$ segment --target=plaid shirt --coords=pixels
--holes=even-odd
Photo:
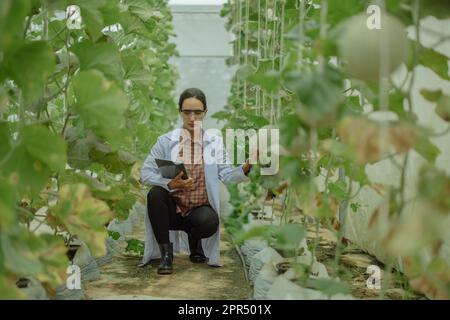
[[[209,205],[205,182],[203,160],[203,148],[201,139],[195,142],[189,137],[184,137],[180,134],[180,146],[177,161],[183,161],[189,177],[194,180],[192,189],[182,190],[177,190],[171,193],[171,195],[174,199],[177,205],[176,212],[184,217],[188,215],[193,208],[203,205]]]

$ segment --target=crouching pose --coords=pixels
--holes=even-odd
[[[173,253],[183,249],[183,244],[187,244],[184,248],[190,252],[190,260],[195,263],[205,262],[212,266],[222,266],[220,262],[220,196],[219,181],[226,183],[238,183],[248,180],[247,176],[251,168],[249,160],[237,167],[232,167],[228,160],[222,138],[202,129],[202,122],[207,111],[207,105],[205,95],[201,90],[194,88],[186,89],[181,95],[178,104],[183,123],[182,128],[178,128],[160,136],[147,157],[141,170],[141,183],[152,187],[147,196],[147,214],[145,218],[146,229],[144,257],[140,266],[145,266],[151,259],[160,258],[157,274],[171,274],[173,270]],[[171,160],[175,162],[183,162],[188,175],[188,179],[182,179],[183,172],[173,179],[168,179],[163,177],[156,163],[155,159]],[[182,242],[178,231],[182,231],[181,236]]]

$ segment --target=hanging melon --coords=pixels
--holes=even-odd
[[[364,13],[353,16],[345,20],[341,26],[341,33],[337,41],[340,57],[350,75],[365,81],[374,82],[378,81],[380,77],[380,63],[385,60],[387,76],[397,69],[400,65],[406,61],[408,53],[408,41],[405,30],[405,27],[399,19],[385,12],[380,12],[380,18],[379,25],[371,25],[370,16]]]

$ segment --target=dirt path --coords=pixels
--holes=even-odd
[[[187,253],[174,254],[174,271],[172,275],[160,275],[156,274],[158,260],[144,268],[137,268],[136,266],[142,258],[120,254],[114,257],[112,262],[100,268],[101,276],[99,280],[85,283],[85,299],[248,299],[251,295],[251,289],[246,281],[242,264],[238,254],[230,241],[230,237],[221,226],[221,252],[223,267],[217,268],[210,267],[206,264],[193,264],[189,259]],[[144,239],[143,223],[133,231],[133,237],[140,240]]]

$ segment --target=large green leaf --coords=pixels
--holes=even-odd
[[[124,92],[116,86],[113,82],[109,81],[98,70],[91,70],[87,71],[82,71],[73,78],[73,85],[74,91],[77,101],[75,107],[83,120],[86,127],[92,129],[95,134],[108,140],[115,149],[122,144],[126,136],[125,130],[125,122],[124,113],[128,107],[128,99]]]
[[[56,171],[64,169],[65,165],[67,161],[65,141],[59,136],[51,132],[47,128],[40,126],[27,126],[24,130],[24,138],[25,146],[30,155],[46,164],[50,169]]]
[[[422,0],[421,3],[421,13],[424,17],[428,15],[431,15],[439,19],[446,19],[450,18],[450,2],[446,1],[438,0]]]
[[[35,277],[38,281],[47,282],[54,285],[63,283],[68,261],[66,254],[67,250],[61,237],[48,234],[37,235],[27,229],[19,227],[15,227],[1,233],[0,238],[1,247],[6,267],[13,272],[22,276],[30,276]]]
[[[268,91],[269,92],[276,92],[279,90],[280,86],[280,74],[276,71],[269,71],[263,74],[257,74],[249,75],[246,79],[250,82],[255,84],[259,86],[264,90]]]
[[[36,274],[43,271],[40,261],[35,258],[27,243],[25,234],[21,234],[11,235],[3,231],[0,235],[0,240],[3,257],[5,266],[16,273],[22,275]]]
[[[99,39],[102,35],[102,29],[104,28],[104,24],[103,15],[101,10],[106,4],[106,0],[98,0],[94,1],[88,0],[77,0],[70,4],[77,5],[80,7],[81,15],[82,19],[86,26],[86,32],[90,35],[91,39],[95,41]]]
[[[287,76],[285,81],[288,88],[295,92],[297,97],[302,103],[299,109],[299,113],[303,119],[311,125],[327,125],[334,121],[338,105],[345,100],[342,91],[342,78],[334,69],[327,67],[322,73],[317,70],[310,72],[290,72]]]
[[[2,273],[0,276],[0,296],[3,300],[24,299],[26,298],[26,295],[17,286],[15,281],[9,277],[5,276],[2,271]]]
[[[15,147],[10,157],[1,168],[4,176],[10,180],[14,187],[22,194],[37,195],[49,180],[52,171],[40,160],[33,157],[26,148],[25,143],[23,143]]]
[[[129,214],[129,210],[133,207],[136,202],[136,197],[132,194],[128,193],[121,199],[116,203],[115,202],[114,210],[115,214],[118,218],[119,220],[123,220],[127,219]]]
[[[99,163],[103,164],[108,171],[115,173],[123,173],[129,170],[134,163],[136,162],[136,158],[130,153],[123,150],[119,150],[113,151],[108,147],[100,143],[96,143],[90,151],[89,154],[90,159]]]
[[[94,147],[96,140],[93,135],[89,135],[88,137],[79,139],[73,142],[68,144],[68,162],[71,167],[80,169],[84,169],[90,165],[92,160],[90,159],[89,154],[90,150]]]
[[[22,90],[25,102],[30,103],[41,97],[44,93],[44,86],[48,78],[55,68],[55,57],[52,51],[47,46],[45,42],[38,41],[19,45],[15,49],[10,51],[5,57],[4,61],[0,67],[7,77],[8,77],[15,81]]]
[[[59,203],[52,209],[51,216],[51,220],[65,227],[70,234],[85,242],[89,247],[93,255],[97,257],[106,254],[105,242],[104,241],[107,236],[107,232],[104,226],[112,217],[112,213],[109,209],[108,205],[102,201],[94,198],[86,185],[82,184],[74,184],[70,185],[64,185],[60,188],[59,195]]]
[[[328,0],[328,11],[327,22],[331,27],[336,25],[350,16],[357,14],[364,11],[365,7],[362,1],[358,0],[344,0],[346,1],[338,0]],[[319,8],[316,10],[314,10],[315,16],[316,14],[319,20],[320,10]]]
[[[104,75],[109,79],[115,80],[119,81],[123,79],[123,71],[121,65],[120,53],[118,47],[112,43],[93,43],[88,41],[84,41],[71,47],[71,49],[78,57],[80,61],[80,68],[82,71],[90,69],[97,69],[103,72]]]
[[[0,52],[14,43],[19,39],[23,38],[24,28],[24,24],[25,18],[31,11],[31,0],[2,0],[0,3]]]
[[[153,76],[151,71],[150,66],[143,62],[146,53],[142,51],[135,52],[137,51],[126,50],[121,52],[122,56],[123,65],[125,70],[125,74],[124,78],[132,81],[148,90],[148,89],[152,84]]]
[[[137,16],[143,21],[147,21],[151,19],[159,19],[163,18],[163,16],[161,12],[154,7],[156,6],[152,2],[144,0],[125,0],[124,2],[127,7],[127,10]]]
[[[20,142],[13,150],[9,158],[0,169],[7,178],[18,188],[19,192],[35,195],[43,188],[50,178],[52,171],[63,170],[66,163],[66,146],[64,140],[59,136],[50,132],[47,128],[41,126],[33,125],[24,127],[22,135],[20,137]]]
[[[143,21],[136,16],[128,12],[121,12],[119,17],[120,19],[120,23],[124,30],[126,34],[134,34],[147,38],[152,38],[152,33],[147,28]]]

